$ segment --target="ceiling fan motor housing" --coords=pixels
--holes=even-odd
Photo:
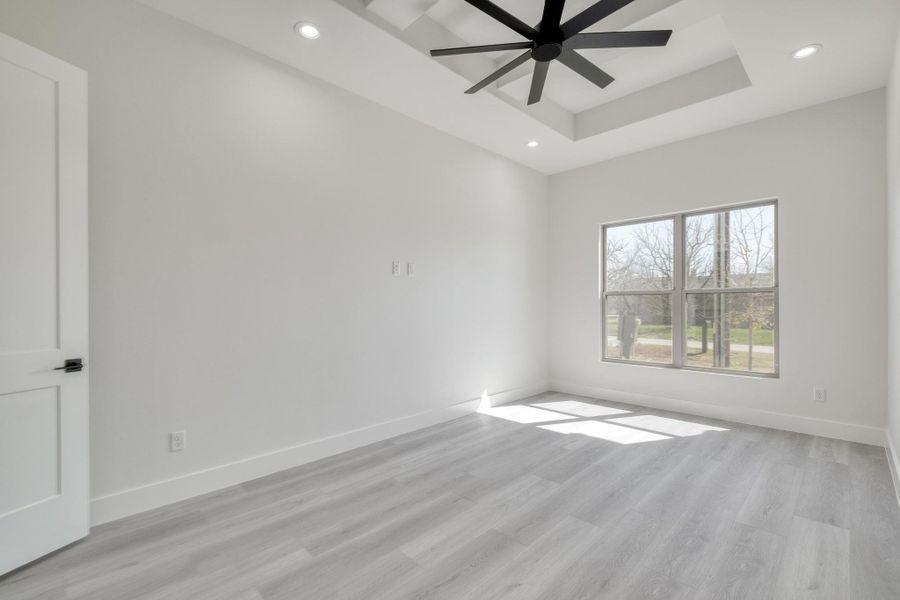
[[[534,60],[540,62],[548,62],[557,58],[562,54],[563,48],[561,43],[550,42],[537,45],[532,51],[531,55]]]

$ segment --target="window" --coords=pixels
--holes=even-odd
[[[638,363],[769,376],[778,375],[777,330],[777,202],[768,202],[603,226],[601,232],[602,357],[604,361]]]

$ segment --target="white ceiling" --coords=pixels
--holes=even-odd
[[[431,48],[512,41],[522,39],[461,0],[138,0],[456,136],[544,172],[553,173],[883,86],[889,71],[900,0],[638,0],[589,30],[674,29],[668,47],[581,52],[617,79],[602,91],[556,62],[551,67],[542,103],[526,107],[531,67],[528,63],[474,96],[462,92],[519,52],[432,59],[426,52]],[[528,23],[538,23],[543,0],[494,0],[498,4]],[[320,40],[311,41],[298,37],[291,28],[296,21],[313,21],[323,30]],[[806,62],[792,59],[792,51],[808,43],[824,44],[824,50]],[[568,0],[564,18],[575,15],[594,0]],[[540,140],[538,149],[525,148],[529,139]]]
[[[667,47],[612,50],[593,49],[579,51],[583,55],[617,78],[613,85],[602,90],[560,64],[551,65],[544,96],[573,114],[672,78],[710,65],[736,55],[725,25],[718,13],[715,0],[669,0],[672,4],[644,18],[625,24],[628,29],[672,29],[674,33]],[[425,14],[468,44],[480,44],[516,41],[518,36],[462,0],[439,0]],[[503,78],[500,89],[524,105],[528,95],[533,64],[526,64],[515,71],[512,77]],[[539,22],[543,4],[542,0],[515,1],[506,0],[495,2],[511,12],[522,16],[526,22]],[[570,0],[562,17],[566,19],[592,4],[591,0]],[[489,54],[499,68],[522,51]],[[396,4],[404,2],[413,3],[417,0],[371,0],[367,6],[371,10],[381,2]],[[587,30],[603,30],[602,23]]]

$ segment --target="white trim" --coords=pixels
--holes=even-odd
[[[557,380],[549,382],[551,390],[603,400],[606,400],[732,421],[752,425],[778,429],[879,446],[885,446],[885,429],[863,425],[739,407],[722,406],[582,385]]]
[[[886,445],[885,449],[894,487],[895,495],[900,507],[900,457],[898,457],[897,446],[893,441],[890,430],[885,430]]]
[[[94,526],[238,484],[420,429],[451,420],[476,411],[480,397],[443,408],[426,411],[365,427],[230,463],[217,466],[91,499],[91,524]],[[495,393],[491,397],[495,403],[511,402],[548,391],[548,383],[541,383]]]

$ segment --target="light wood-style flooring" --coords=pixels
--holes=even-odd
[[[882,448],[558,394],[547,394],[422,430],[225,490],[96,528],[88,539],[0,580],[2,600],[227,600],[582,599],[781,599],[890,600],[900,598],[900,513]]]

